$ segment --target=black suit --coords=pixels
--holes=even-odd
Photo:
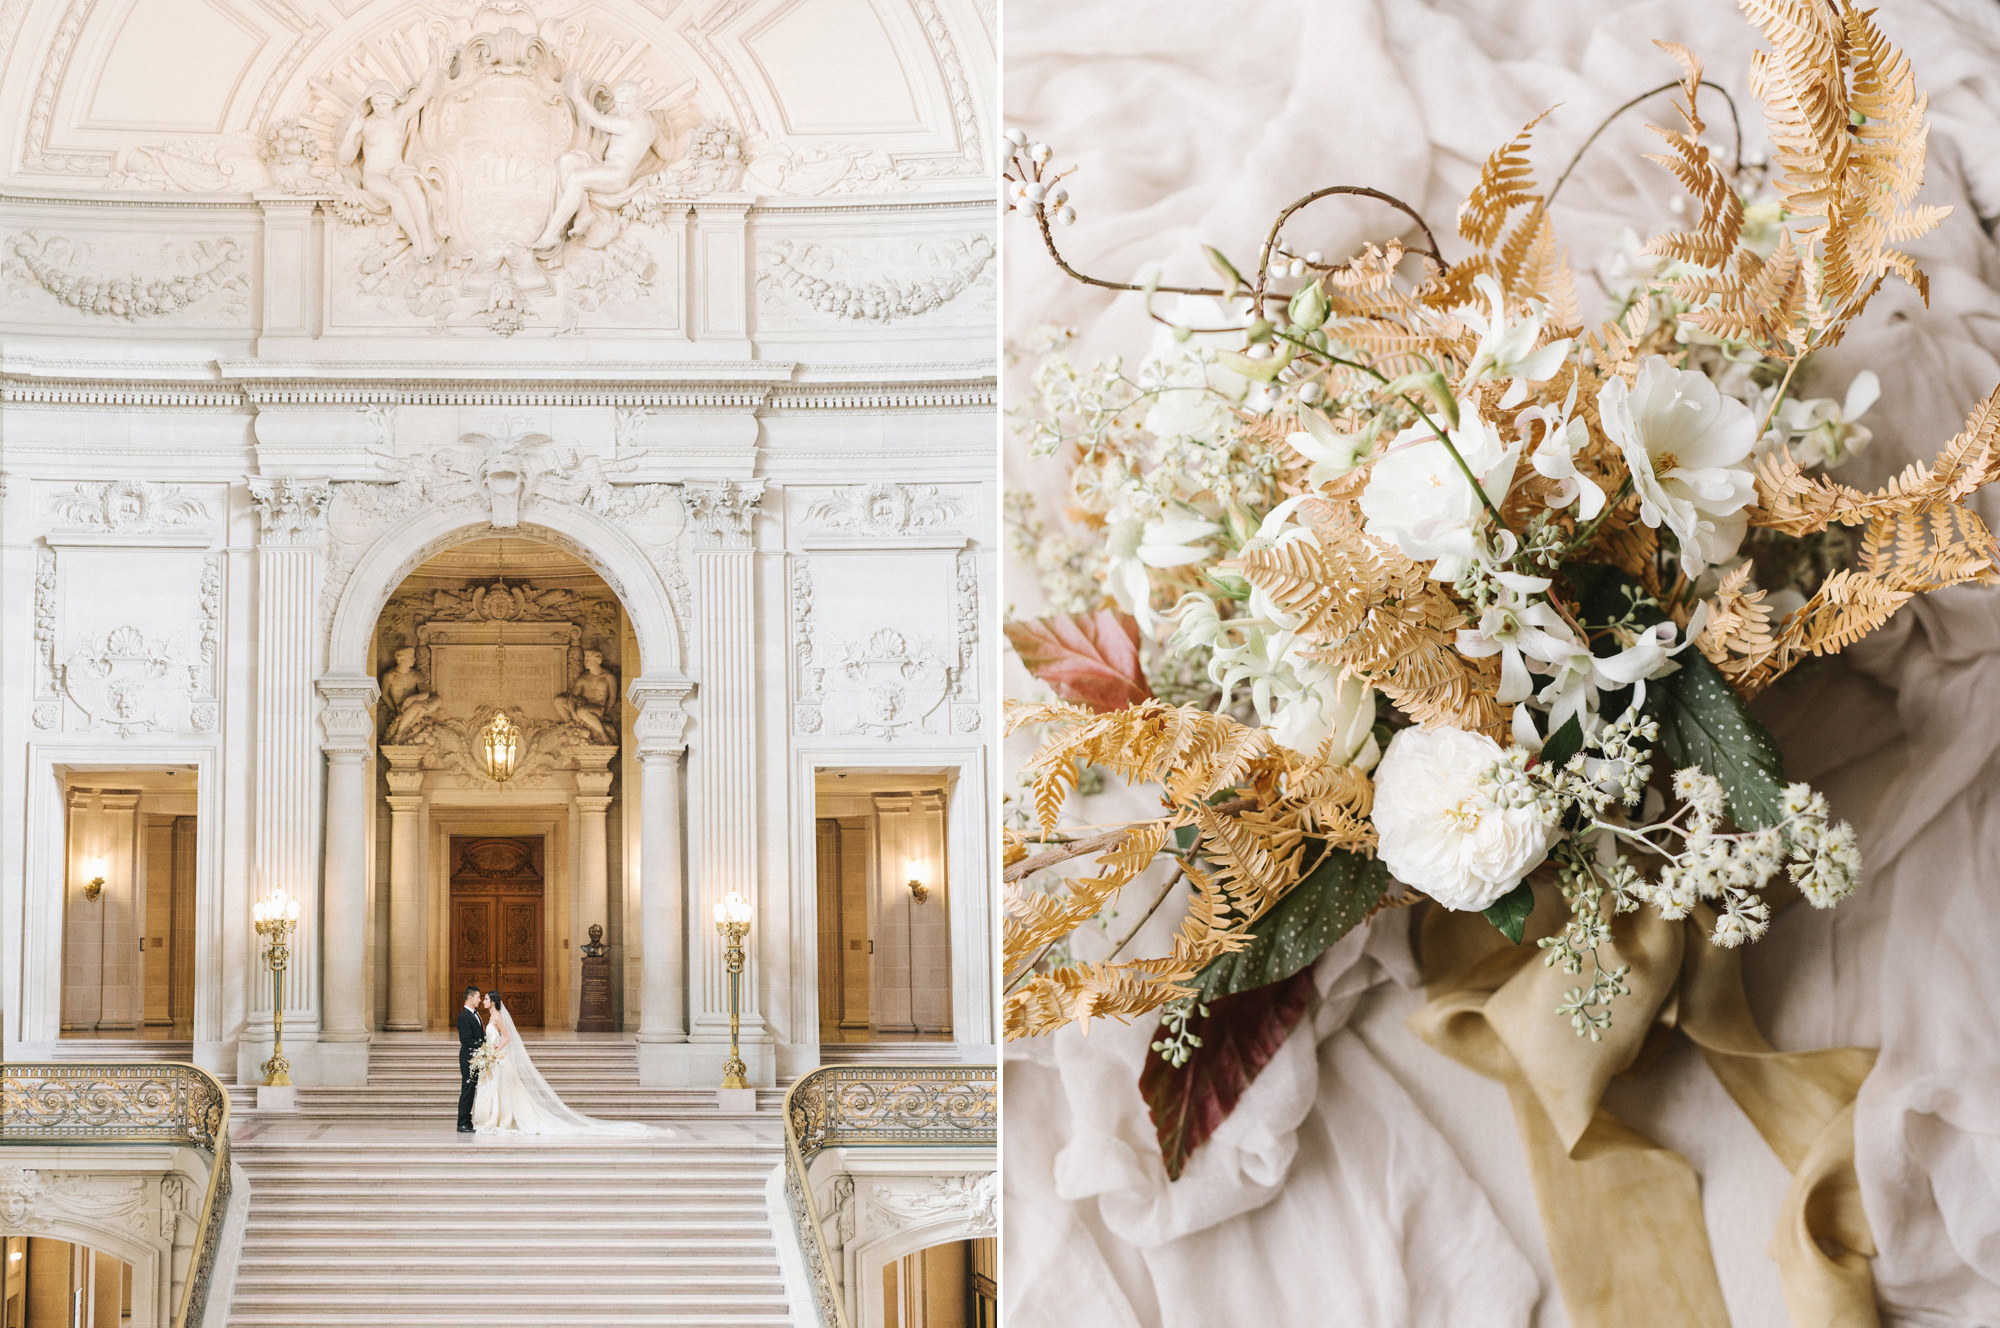
[[[458,1126],[463,1129],[472,1127],[471,1113],[477,1085],[470,1063],[472,1053],[485,1042],[485,1031],[477,1015],[469,1008],[462,1008],[458,1017],[457,1026],[461,1044],[460,1061],[462,1086],[458,1106]]]

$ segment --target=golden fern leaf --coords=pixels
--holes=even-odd
[[[1649,126],[1667,142],[1670,152],[1648,158],[1667,166],[1701,207],[1701,219],[1692,231],[1665,234],[1650,240],[1644,252],[1667,256],[1701,268],[1722,270],[1737,246],[1742,220],[1742,204],[1729,177],[1699,140],[1705,126],[1698,113],[1698,93],[1703,70],[1700,60],[1686,48],[1675,43],[1655,42],[1679,61],[1684,71],[1682,103],[1678,106],[1687,127],[1686,133]]]
[[[1514,138],[1495,151],[1483,165],[1478,182],[1459,209],[1457,221],[1461,237],[1483,249],[1490,249],[1499,236],[1509,214],[1515,207],[1541,201],[1532,191],[1532,173],[1526,156],[1532,131],[1550,111],[1545,111],[1527,124]]]

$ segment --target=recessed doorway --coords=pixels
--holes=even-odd
[[[545,839],[540,836],[453,836],[450,841],[450,930],[452,989],[459,992],[469,985],[501,992],[517,1027],[543,1028],[543,913],[545,893]]]
[[[952,1036],[950,926],[952,884],[947,878],[946,771],[823,768],[815,772],[815,864],[818,927],[820,1042],[832,1051],[862,1043],[950,1042]]]
[[[192,1037],[196,975],[197,777],[193,767],[166,766],[70,771],[63,778],[66,830],[61,1037],[187,1041]]]

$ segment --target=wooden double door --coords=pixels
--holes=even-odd
[[[475,837],[453,836],[450,842],[451,994],[455,997],[469,985],[501,992],[517,1027],[544,1027],[543,915],[545,895],[544,839],[540,836]]]

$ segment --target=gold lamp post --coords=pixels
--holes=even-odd
[[[716,928],[725,940],[725,965],[729,978],[730,1056],[724,1067],[724,1075],[721,1087],[725,1089],[747,1089],[747,1067],[740,1057],[738,1042],[740,1011],[740,984],[745,965],[744,939],[749,929],[752,915],[751,905],[737,892],[731,891],[725,899],[714,906]]]
[[[274,1053],[264,1064],[265,1086],[290,1086],[289,1064],[282,1051],[283,1001],[283,972],[289,960],[288,938],[296,927],[300,912],[300,903],[280,888],[270,897],[253,906],[256,933],[268,938],[267,959],[274,975]]]

